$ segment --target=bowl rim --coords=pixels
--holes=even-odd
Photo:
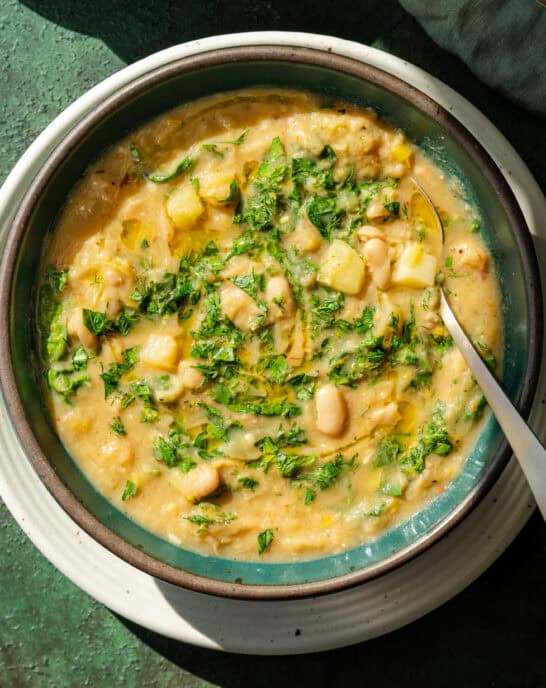
[[[530,233],[511,189],[497,166],[475,137],[449,112],[421,90],[370,64],[326,50],[296,46],[258,44],[214,49],[177,59],[141,75],[89,111],[53,149],[20,201],[7,236],[0,269],[0,378],[9,414],[18,437],[34,468],[51,494],[70,517],[99,543],[118,556],[146,573],[170,583],[199,592],[239,599],[254,600],[294,599],[330,593],[352,587],[397,568],[422,552],[446,534],[476,506],[494,483],[510,457],[510,449],[505,438],[478,482],[464,499],[441,521],[415,542],[379,561],[341,576],[296,584],[259,585],[229,582],[195,574],[165,563],[132,545],[113,532],[86,509],[58,476],[35,438],[19,393],[11,359],[10,322],[13,276],[27,223],[37,202],[55,171],[89,131],[115,110],[148,88],[173,76],[220,64],[255,61],[291,62],[322,67],[369,81],[406,99],[434,120],[452,136],[478,166],[493,189],[509,220],[523,264],[523,277],[526,289],[529,330],[528,364],[517,406],[526,418],[530,411],[536,390],[541,359],[543,327],[541,288],[537,261]]]

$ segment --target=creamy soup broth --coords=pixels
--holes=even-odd
[[[445,282],[458,315],[491,366],[497,366],[501,350],[500,300],[492,262],[480,235],[480,219],[465,201],[459,185],[374,112],[303,93],[249,91],[218,96],[186,105],[155,119],[108,150],[89,170],[71,193],[49,240],[39,298],[39,335],[47,401],[56,431],[71,455],[100,492],[141,525],[176,544],[203,553],[241,559],[294,560],[322,556],[371,541],[421,509],[441,493],[460,472],[484,419],[484,399],[460,353],[453,345],[439,315],[439,279]],[[409,176],[419,180],[440,210],[447,231],[443,257],[435,218]]]

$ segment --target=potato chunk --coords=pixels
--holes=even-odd
[[[165,369],[171,369],[175,366],[178,355],[178,346],[176,340],[172,337],[168,335],[150,334],[145,344],[140,353],[140,360],[143,362],[155,367]]]
[[[240,329],[244,331],[249,331],[261,312],[260,311],[254,300],[244,291],[232,283],[227,281],[220,287],[220,299],[222,310],[233,323]]]
[[[199,196],[192,185],[187,183],[178,187],[170,194],[166,205],[168,214],[177,229],[184,230],[190,229],[204,212],[204,206]]]
[[[178,369],[178,374],[185,388],[193,390],[198,388],[204,382],[204,377],[202,373],[194,367],[196,366],[198,361],[184,360],[180,362]]]
[[[365,275],[365,263],[355,250],[344,241],[335,239],[328,249],[324,260],[319,270],[318,279],[319,283],[349,295],[355,295],[359,293],[363,286]]]
[[[199,195],[208,203],[218,206],[224,206],[227,198],[230,192],[230,185],[234,179],[233,174],[227,174],[224,172],[214,172],[208,171],[207,174],[199,176]]]
[[[306,252],[313,252],[319,249],[323,242],[322,234],[317,230],[304,215],[302,216],[293,232],[287,235],[287,243],[291,246],[296,247],[299,251]]]
[[[396,285],[418,288],[434,286],[437,267],[437,259],[430,254],[426,253],[420,244],[413,242],[405,247],[400,257],[396,263],[392,275],[392,282]]]

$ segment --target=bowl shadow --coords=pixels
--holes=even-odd
[[[300,31],[332,35],[377,47],[418,65],[462,94],[491,119],[523,156],[542,188],[546,188],[546,142],[543,135],[544,119],[525,110],[479,80],[461,60],[438,46],[411,15],[394,0],[371,0],[356,4],[351,0],[338,0],[333,10],[331,3],[318,3],[305,0],[296,3],[284,2],[263,4],[254,0],[233,0],[228,3],[216,0],[200,3],[136,3],[130,0],[120,0],[114,4],[107,0],[96,0],[92,3],[82,3],[77,0],[21,0],[21,4],[49,21],[75,32],[99,38],[127,64],[170,46],[198,38],[234,32],[268,30]]]
[[[275,688],[279,686],[299,688],[341,685],[353,685],[356,681],[379,688],[390,688],[403,680],[407,687],[430,685],[440,688],[463,685],[467,688],[481,688],[486,685],[507,688],[514,686],[538,687],[546,683],[546,656],[543,651],[544,615],[542,605],[535,602],[546,597],[546,578],[542,575],[546,562],[546,530],[540,515],[536,513],[508,550],[492,565],[487,574],[476,581],[454,599],[410,625],[382,637],[341,649],[326,651],[310,656],[306,654],[283,657],[221,653],[169,639],[121,618],[121,622],[146,645],[185,672],[223,688]],[[187,595],[174,594],[171,586],[157,581],[158,589],[175,611],[196,629],[214,641],[222,643],[217,603],[195,593],[187,593],[199,598],[189,605]],[[263,614],[264,603],[259,603],[256,615]],[[198,614],[194,604],[204,605]],[[305,627],[297,637],[304,639]],[[296,629],[287,628],[287,633],[293,633]]]

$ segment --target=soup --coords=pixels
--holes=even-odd
[[[38,304],[38,336],[44,375],[44,393],[56,431],[72,457],[101,493],[143,526],[181,547],[234,559],[288,561],[324,556],[368,542],[423,508],[455,479],[471,449],[484,417],[485,399],[440,319],[438,284],[444,284],[459,318],[490,365],[496,368],[501,350],[500,300],[492,262],[480,235],[480,220],[456,183],[373,111],[299,92],[251,90],[217,96],[183,106],[152,121],[107,151],[76,185],[58,219],[47,246]],[[447,233],[443,251],[436,219],[411,178],[418,180],[439,208]]]

